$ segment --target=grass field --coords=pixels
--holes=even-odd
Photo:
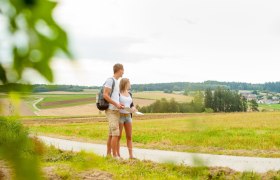
[[[133,93],[133,97],[136,98],[148,99],[153,100],[159,100],[163,98],[167,98],[165,99],[169,100],[174,97],[175,101],[182,102],[191,102],[192,99],[193,101],[193,97],[191,96],[187,96],[180,94],[169,93],[165,93],[161,91],[147,91],[145,92],[141,92]]]
[[[227,168],[218,168],[196,167],[190,167],[165,163],[166,164],[158,164],[150,161],[128,160],[124,160],[118,161],[111,158],[106,158],[83,152],[77,153],[60,151],[50,147],[46,151],[42,161],[45,171],[45,175],[50,178],[57,179],[133,179],[203,179],[264,179],[280,179],[280,172],[270,172],[263,174],[259,174],[251,172],[244,172],[242,173],[233,171]]]
[[[42,101],[36,105],[41,109],[50,108],[63,107],[79,105],[91,103],[95,103],[95,95],[91,94],[66,94],[54,95],[49,94],[47,95],[41,96],[44,97],[43,101]]]
[[[264,109],[270,111],[280,111],[280,104],[259,104],[259,108],[262,109]]]
[[[136,147],[171,150],[175,151],[192,152],[200,152],[205,153],[222,154],[241,155],[267,157],[280,157],[280,112],[261,112],[257,113],[240,113],[218,114],[190,114],[186,117],[182,118],[156,119],[142,120],[137,120],[133,122],[133,142]],[[92,123],[71,123],[61,126],[49,124],[50,125],[29,125],[30,129],[33,133],[40,133],[58,136],[65,136],[80,140],[101,143],[105,144],[107,137],[108,126],[107,122],[94,122]],[[123,146],[125,141],[124,137],[122,141]]]

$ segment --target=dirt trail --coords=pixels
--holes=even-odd
[[[0,115],[8,116],[10,115],[14,115],[12,114],[17,113],[17,109],[13,106],[12,105],[9,99],[7,98],[1,98],[0,100],[1,110],[3,111],[0,111]],[[25,101],[21,101],[19,106],[18,113],[22,116],[35,116],[34,112],[30,109],[28,105]]]

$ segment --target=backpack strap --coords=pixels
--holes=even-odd
[[[114,78],[110,78],[113,80],[112,89],[110,94],[110,98],[111,97],[114,90],[115,85],[115,81]]]
[[[133,100],[130,106],[130,108],[134,106]],[[132,99],[132,93],[130,91],[129,93]]]

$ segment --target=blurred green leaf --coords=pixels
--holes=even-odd
[[[2,83],[6,84],[7,83],[7,79],[5,70],[1,64],[0,65],[0,79],[2,82]]]
[[[52,71],[50,67],[50,63],[53,57],[55,57],[59,52],[65,54],[69,59],[73,58],[68,46],[68,40],[67,33],[57,24],[52,15],[53,11],[57,4],[57,2],[48,0],[11,0],[10,2],[6,1],[6,5],[11,9],[15,9],[15,13],[12,15],[4,14],[9,20],[9,24],[11,35],[14,39],[19,37],[27,40],[25,45],[24,41],[16,41],[12,43],[13,55],[12,54],[13,64],[13,68],[17,74],[17,81],[21,79],[23,73],[26,68],[32,68],[38,72],[49,81],[52,82],[53,80],[53,76]]]
[[[13,62],[8,71],[16,72],[7,78],[6,71],[1,63],[3,59],[0,59],[0,81],[4,84],[8,85],[8,90],[11,91],[25,90],[27,86],[18,87],[14,83],[21,80],[23,72],[28,68],[34,69],[49,81],[53,82],[53,74],[50,65],[51,60],[56,56],[58,52],[64,54],[70,59],[74,58],[68,48],[68,40],[67,33],[57,24],[52,15],[57,2],[50,0],[0,0],[0,15],[6,19],[7,23],[6,31],[8,32],[6,35],[9,40],[10,47],[11,55]],[[36,152],[36,147],[30,139],[26,130],[21,124],[20,122],[0,117],[0,159],[3,159],[11,164],[15,174],[15,179],[41,179],[38,161],[38,152]],[[4,43],[2,40],[0,43]]]

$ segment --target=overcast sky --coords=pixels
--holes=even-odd
[[[280,64],[280,0],[274,0],[79,0],[61,0],[54,14],[57,20],[68,32],[75,55],[76,62],[74,64],[64,59],[55,59],[52,65],[55,71],[56,84],[102,85],[106,78],[112,75],[112,66],[116,63],[124,64],[126,77],[130,78],[132,84],[139,83],[175,82],[181,81],[200,82],[207,80],[230,81],[238,81],[256,83],[280,80],[278,75]],[[41,82],[40,80],[34,78],[34,82]]]

